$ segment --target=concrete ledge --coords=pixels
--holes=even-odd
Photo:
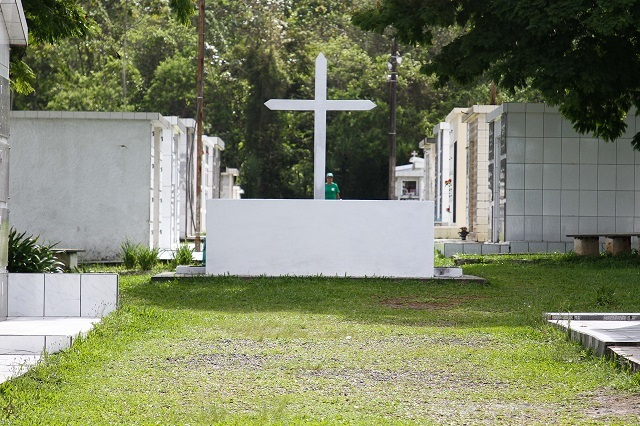
[[[8,317],[76,317],[99,318],[106,315],[116,309],[118,300],[118,274],[54,274],[34,273],[30,274],[14,273],[8,273],[7,300]]]
[[[484,278],[471,275],[466,275],[462,274],[458,276],[444,275],[436,275],[427,278],[397,277],[344,277],[338,276],[334,277],[322,276],[326,278],[353,279],[369,279],[374,278],[398,280],[413,280],[422,282],[426,282],[436,280],[450,280],[478,284],[486,284],[487,280]],[[204,277],[214,279],[219,276],[205,275],[179,275],[174,272],[164,272],[151,277],[151,281],[161,282],[162,281],[171,281],[199,277]],[[235,277],[248,280],[255,278],[254,276],[235,276]],[[436,269],[461,269],[459,268],[434,268],[434,273],[437,273]],[[451,274],[456,274],[456,272],[451,272]]]
[[[568,333],[572,341],[578,342],[586,348],[592,350],[599,355],[614,358],[634,371],[640,370],[640,314],[635,313],[549,313],[545,315],[550,324]]]
[[[488,255],[509,253],[514,254],[547,253],[567,253],[573,251],[574,246],[573,242],[536,242],[518,241],[499,243],[483,243],[455,241],[435,241],[434,245],[435,249],[439,251],[446,257],[451,257],[455,255],[466,254]]]

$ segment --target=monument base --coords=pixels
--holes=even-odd
[[[206,271],[208,275],[268,276],[318,276],[430,278],[434,273],[434,252],[433,201],[380,201],[358,200],[341,201],[325,200],[261,200],[257,199],[235,200],[207,199],[207,240]]]

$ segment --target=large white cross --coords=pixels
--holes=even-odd
[[[327,100],[327,60],[321,52],[316,59],[315,76],[315,100],[272,99],[264,103],[270,110],[285,110],[314,111],[315,115],[314,132],[314,199],[325,199],[324,187],[326,156],[326,111],[331,110],[341,111],[354,110],[370,110],[376,106],[373,102],[366,100]]]

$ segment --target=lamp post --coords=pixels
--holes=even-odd
[[[203,132],[202,128],[203,124],[203,83],[204,61],[204,42],[205,0],[199,0],[198,29],[198,52],[197,75],[197,121],[196,128],[197,126],[196,169],[196,207],[195,240],[195,251],[201,251],[201,225],[202,181],[202,166],[203,144],[202,140]]]
[[[397,42],[394,37],[392,45],[390,60],[387,65],[389,71],[388,80],[390,84],[390,137],[389,160],[389,169],[388,173],[389,177],[388,194],[388,199],[391,200],[395,199],[395,178],[396,156],[396,119],[397,97],[397,65],[401,63],[401,56],[399,55]]]

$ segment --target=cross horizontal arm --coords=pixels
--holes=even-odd
[[[312,111],[317,108],[317,104],[315,100],[302,100],[280,99],[272,99],[264,103],[270,110],[289,110],[308,111]]]
[[[376,104],[369,100],[326,100],[326,110],[344,111],[353,110],[370,110],[376,107]]]
[[[312,100],[272,99],[264,103],[270,110],[292,110],[303,111],[324,110],[329,111],[370,110],[377,106],[376,104],[368,100],[328,100],[324,101]]]

